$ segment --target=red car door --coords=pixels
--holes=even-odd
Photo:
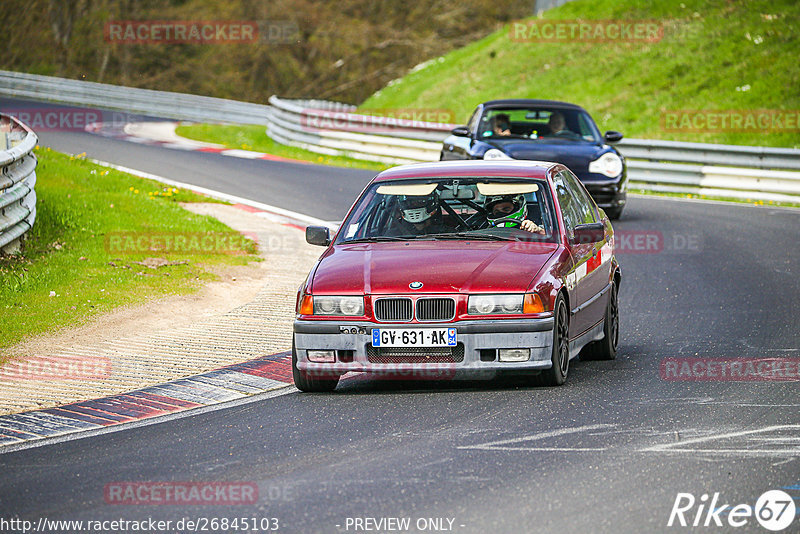
[[[579,311],[575,318],[575,329],[570,331],[572,335],[579,335],[601,321],[604,317],[607,299],[607,290],[610,278],[611,263],[610,259],[610,248],[607,244],[607,236],[602,241],[588,244],[573,245],[577,262],[575,268],[577,287],[576,291],[580,304]],[[575,176],[570,171],[562,171],[564,180],[568,185],[577,212],[578,224],[584,224],[601,222],[596,206],[588,193]]]
[[[572,244],[571,240],[575,226],[581,223],[581,217],[578,202],[566,177],[566,171],[560,171],[555,175],[553,180],[565,227],[568,246],[571,255],[572,263],[566,275],[566,285],[570,300],[570,311],[582,310],[570,316],[570,338],[574,338],[591,326],[586,316],[582,311],[589,297],[589,293],[586,289],[586,285],[582,283],[584,278],[583,271],[591,256],[593,248],[591,244]]]

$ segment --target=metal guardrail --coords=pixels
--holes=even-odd
[[[30,128],[12,117],[0,114],[0,188],[0,252],[5,254],[18,252],[22,238],[34,223],[36,215],[36,194],[34,188],[36,180],[35,170],[37,163],[33,150],[38,142],[38,138]]]
[[[800,169],[800,149],[725,145],[634,139],[626,139],[616,145],[627,160],[629,179],[632,187],[656,191],[687,193],[744,199],[800,202],[800,172],[791,172]],[[455,125],[378,117],[353,113],[355,107],[331,102],[283,99],[273,96],[270,100],[271,108],[267,115],[267,134],[278,142],[329,155],[339,155],[392,164],[439,160],[443,140]]]
[[[6,71],[0,71],[0,94],[174,119],[221,123],[266,125],[268,135],[280,143],[301,147],[320,154],[349,156],[360,159],[396,164],[438,160],[442,141],[454,125],[379,117],[354,113],[354,106],[319,100],[291,100],[272,97],[267,105],[178,93],[133,88]],[[628,161],[628,174],[633,188],[765,200],[800,202],[800,171],[800,154],[798,149],[739,146],[633,139],[626,139],[617,145]]]
[[[180,93],[144,89],[0,70],[0,94],[29,99],[50,101],[81,106],[93,106],[106,109],[179,120],[189,120],[203,122],[217,122],[237,124],[265,124],[266,116],[269,106],[245,102]]]

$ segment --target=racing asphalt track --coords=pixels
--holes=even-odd
[[[618,256],[624,275],[620,293],[621,343],[616,362],[572,362],[568,384],[559,388],[531,388],[518,378],[474,383],[434,383],[351,380],[331,394],[288,394],[156,424],[0,455],[0,518],[93,520],[200,517],[278,517],[282,532],[355,532],[346,518],[410,517],[412,527],[418,518],[452,518],[454,532],[682,532],[691,528],[666,527],[677,492],[720,494],[719,504],[754,504],[763,491],[780,488],[800,500],[800,400],[797,382],[666,381],[659,376],[662,359],[679,357],[800,358],[800,287],[798,283],[800,211],[634,197],[615,228],[629,236]],[[84,133],[40,133],[42,145],[143,170],[330,220],[339,219],[373,173],[271,161],[257,161],[133,144]],[[130,506],[105,504],[104,485],[124,481],[241,481],[258,483],[260,498],[255,506]],[[636,247],[636,234],[654,236],[655,248]],[[754,519],[736,532],[763,532]],[[797,518],[788,532],[800,532]],[[728,525],[708,531],[731,532]],[[685,517],[693,521],[697,505]]]

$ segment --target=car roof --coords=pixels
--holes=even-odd
[[[483,103],[484,109],[489,108],[493,108],[537,106],[544,106],[556,108],[580,110],[585,111],[581,106],[574,104],[558,101],[534,99],[503,99],[488,101]]]
[[[401,179],[420,178],[424,177],[489,176],[546,179],[549,170],[560,163],[528,160],[522,161],[499,161],[461,160],[459,161],[445,161],[402,165],[385,170],[376,176],[374,181],[379,182]]]

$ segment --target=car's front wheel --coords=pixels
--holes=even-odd
[[[565,383],[569,368],[569,318],[566,304],[561,294],[559,294],[556,299],[554,310],[553,343],[551,360],[552,364],[551,368],[545,370],[537,377],[540,385],[549,386],[559,386]]]
[[[609,291],[609,297],[606,309],[604,321],[604,338],[598,341],[593,342],[585,346],[581,353],[581,360],[612,360],[616,358],[619,335],[618,291],[616,282],[613,282]]]
[[[335,375],[331,376],[313,376],[297,368],[297,355],[294,342],[293,340],[292,347],[292,369],[295,386],[300,390],[306,392],[329,392],[334,390],[338,384],[339,377]]]

